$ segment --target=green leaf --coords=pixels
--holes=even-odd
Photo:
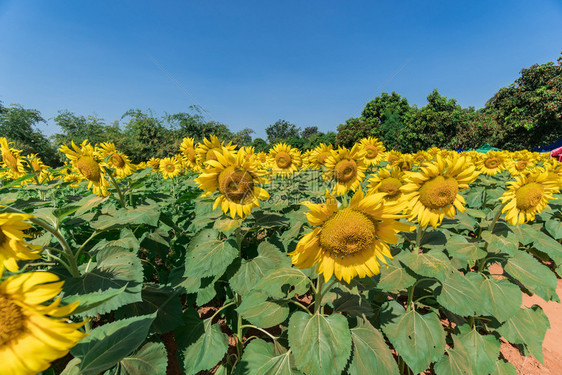
[[[346,318],[339,314],[334,314],[329,316],[325,316],[318,314],[311,316],[305,312],[297,311],[290,317],[288,332],[289,343],[294,355],[295,361],[297,368],[307,374],[340,375],[344,368],[350,356],[352,343],[351,335]]]
[[[495,368],[491,375],[517,375],[517,371],[514,365],[510,363],[503,360],[497,360],[495,364]]]
[[[485,250],[480,247],[478,242],[469,242],[464,236],[458,235],[452,235],[448,240],[446,245],[446,249],[449,254],[452,258],[457,258],[461,259],[465,261],[473,261],[484,258],[487,254]]]
[[[150,326],[155,318],[155,314],[121,320],[106,324],[94,329],[71,350],[72,355],[81,359],[80,370],[81,375],[97,374],[112,367],[132,352],[136,350],[145,340],[149,330]]]
[[[562,244],[550,237],[545,233],[527,228],[526,232],[528,233],[533,240],[533,244],[536,249],[545,253],[557,264],[562,264]]]
[[[398,262],[389,262],[388,267],[389,268],[383,267],[380,268],[380,278],[377,287],[383,291],[388,292],[396,292],[407,288],[414,284],[416,280],[415,277],[411,276],[403,266]]]
[[[533,356],[543,364],[543,356],[542,345],[546,331],[550,326],[548,319],[541,308],[537,304],[530,308],[520,308],[519,312],[503,324],[496,330],[507,340],[513,344],[525,344]]]
[[[545,227],[549,234],[551,234],[554,239],[561,239],[562,237],[562,223],[558,220],[554,219],[550,219],[545,223]]]
[[[114,247],[108,247],[99,252],[97,265],[91,271],[87,272],[78,278],[70,278],[66,280],[63,289],[65,297],[70,296],[76,296],[76,299],[80,300],[80,296],[95,293],[102,293],[106,292],[111,295],[116,291],[125,287],[125,291],[120,294],[118,298],[112,298],[99,305],[89,310],[87,316],[93,316],[107,313],[127,304],[141,301],[141,293],[143,277],[142,264],[137,256],[126,249]]]
[[[404,252],[400,254],[400,261],[416,273],[423,276],[436,278],[441,281],[444,281],[448,273],[452,272],[454,269],[448,257],[440,250],[430,250],[430,252],[418,254],[419,253]]]
[[[72,358],[74,359],[70,360],[61,374],[62,375],[80,375],[80,368],[81,360],[78,358]]]
[[[238,255],[238,251],[236,241],[232,238],[223,241],[218,239],[219,232],[214,229],[204,229],[195,235],[191,240],[187,249],[185,264],[186,264],[185,272],[185,276],[202,278],[204,277],[221,276]]]
[[[537,294],[546,301],[552,300],[559,301],[558,297],[556,293],[557,281],[556,275],[547,267],[540,263],[531,255],[523,251],[517,251],[507,262],[504,269],[508,274],[530,291]]]
[[[161,343],[156,343],[152,342],[146,344],[135,353],[121,360],[119,364],[119,369],[116,375],[144,375],[148,374],[153,375],[166,375],[167,363],[168,361],[166,347]]]
[[[510,232],[505,236],[492,234],[491,232],[487,231],[482,233],[482,237],[488,244],[488,251],[492,253],[506,253],[512,255],[518,252],[519,246],[519,241],[518,237],[514,234]]]
[[[182,350],[194,343],[204,334],[205,330],[204,320],[200,318],[198,313],[195,309],[187,308],[183,313],[183,319],[184,325],[179,327],[174,330],[174,335],[178,348],[182,349]]]
[[[482,299],[481,309],[484,315],[489,315],[493,316],[501,322],[503,322],[517,313],[522,303],[522,293],[518,286],[514,284],[507,279],[503,279],[499,280],[492,277],[485,277],[478,273],[471,272],[466,275],[477,287]]]
[[[107,302],[113,298],[124,293],[128,285],[124,285],[121,289],[109,289],[102,292],[92,293],[80,295],[76,295],[68,296],[63,299],[64,304],[70,304],[79,301],[79,305],[72,313],[72,315],[80,317],[85,317],[97,315],[92,311],[90,311]]]
[[[397,364],[388,347],[382,334],[367,321],[361,320],[356,328],[351,329],[351,333],[353,345],[353,356],[348,371],[350,375],[376,374],[385,375],[398,375],[399,373]]]
[[[155,227],[158,225],[160,214],[159,206],[150,204],[152,205],[145,205],[132,209],[123,208],[118,210],[114,215],[104,215],[99,217],[98,220],[90,224],[95,230],[104,230],[109,228],[122,226],[132,224],[138,224],[136,225],[144,224]]]
[[[441,287],[436,288],[435,293],[437,301],[446,309],[460,316],[474,316],[479,314],[482,304],[482,299],[478,291],[478,287],[469,279],[459,272],[457,271],[449,274],[443,282]]]
[[[240,305],[236,309],[241,316],[251,323],[261,328],[267,328],[275,326],[281,323],[287,319],[289,315],[289,308],[286,302],[280,301],[269,301],[267,294],[257,291],[255,291],[244,296]]]
[[[500,353],[500,341],[493,335],[482,335],[474,329],[470,329],[458,336],[458,340],[466,350],[468,356],[472,365],[473,372],[476,374],[490,374],[495,369],[495,365]]]
[[[236,369],[241,373],[246,373],[254,375],[299,375],[302,373],[292,367],[290,357],[290,352],[284,351],[280,353],[275,352],[274,344],[266,342],[260,339],[254,339],[246,346],[241,360]]]
[[[187,375],[194,375],[201,371],[210,369],[218,363],[224,356],[228,349],[228,338],[221,330],[219,324],[212,324],[211,319],[207,319],[204,323],[204,334],[194,343],[184,350],[184,361],[185,371]]]
[[[446,375],[473,374],[472,367],[469,360],[467,352],[463,346],[457,343],[453,349],[450,348],[445,350],[446,354],[435,364],[434,369],[436,375]]]
[[[289,257],[283,253],[274,245],[267,242],[262,242],[258,247],[258,256],[250,260],[243,259],[240,268],[230,280],[230,285],[234,291],[242,295],[247,293],[254,288],[259,281],[267,274],[271,271],[277,268],[290,268],[291,263]]]
[[[308,291],[310,284],[310,279],[300,270],[296,268],[280,268],[269,273],[255,286],[255,290],[261,290],[273,298],[281,299],[293,294],[303,295]],[[294,286],[294,290],[290,288]]]
[[[390,301],[383,304],[381,310],[381,328],[399,354],[405,361],[415,374],[427,369],[431,363],[440,359],[443,355],[445,348],[445,335],[438,316],[433,311],[423,315],[412,309],[407,311],[396,301]]]

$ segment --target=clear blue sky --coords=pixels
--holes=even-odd
[[[323,131],[335,130],[337,125],[360,113],[366,102],[384,91],[396,91],[418,106],[424,105],[427,94],[436,88],[446,96],[456,98],[461,105],[480,107],[501,87],[512,83],[522,68],[557,59],[562,49],[562,1],[327,1],[108,1],[0,0],[0,99],[5,105],[15,103],[40,110],[44,117],[51,118],[64,108],[81,115],[96,114],[111,123],[130,108],[151,109],[157,114],[187,111],[190,105],[199,104],[208,111],[210,119],[227,124],[234,132],[248,126],[256,131],[256,136],[265,137],[264,127],[281,118],[303,127],[315,125]],[[58,130],[52,121],[41,129],[51,135]]]

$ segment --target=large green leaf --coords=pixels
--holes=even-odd
[[[481,295],[479,294],[478,287],[468,278],[456,270],[455,272],[448,274],[443,282],[441,287],[436,288],[435,292],[437,301],[446,309],[460,316],[472,316],[479,315],[483,304]]]
[[[79,301],[79,305],[72,313],[72,315],[80,317],[86,317],[90,316],[97,315],[93,310],[99,306],[120,295],[126,291],[127,284],[120,289],[109,289],[101,292],[78,295],[66,296],[62,301],[66,304],[70,304]]]
[[[350,355],[352,343],[351,335],[346,318],[339,314],[334,314],[329,316],[325,316],[318,314],[311,316],[304,312],[299,311],[292,314],[289,322],[288,335],[290,347],[294,354],[295,361],[297,368],[307,374],[340,375],[346,364]]]
[[[512,255],[518,252],[519,246],[519,240],[517,236],[512,232],[508,232],[506,236],[499,235],[493,234],[488,231],[482,232],[482,237],[488,244],[488,251],[492,253],[504,253]]]
[[[178,347],[181,351],[194,343],[204,334],[205,330],[205,321],[200,318],[198,312],[194,309],[187,308],[183,313],[183,325],[174,330],[174,336]]]
[[[275,326],[281,323],[287,319],[289,315],[289,308],[286,301],[270,301],[265,293],[259,291],[255,291],[248,294],[242,298],[242,302],[236,310],[241,314],[244,319],[257,326],[263,328],[267,328]]]
[[[498,360],[495,364],[495,368],[491,375],[517,375],[517,371],[514,365],[510,363],[503,360]]]
[[[445,335],[438,316],[433,311],[423,315],[414,310],[405,310],[397,301],[390,301],[383,304],[381,310],[381,328],[399,354],[405,361],[415,374],[427,369],[431,363],[440,359],[443,355],[445,348]]]
[[[105,293],[112,294],[117,290],[126,289],[116,298],[112,298],[100,304],[89,310],[86,315],[91,316],[107,313],[127,304],[142,301],[141,294],[143,276],[142,265],[139,258],[133,253],[126,249],[115,247],[107,247],[100,251],[97,257],[98,261],[97,265],[90,271],[77,278],[70,278],[66,280],[63,288],[64,296],[75,296],[79,300],[82,295]]]
[[[80,374],[84,375],[97,374],[112,367],[128,355],[137,349],[146,339],[150,326],[155,318],[155,314],[142,316],[117,321],[103,325],[93,330],[73,348],[70,350],[72,355],[81,359],[80,368]]]
[[[212,324],[211,319],[207,319],[204,323],[204,334],[194,343],[187,347],[184,353],[184,367],[187,375],[194,375],[201,371],[210,369],[220,361],[226,353],[228,349],[228,338],[221,330],[219,324]]]
[[[523,251],[517,251],[507,262],[504,269],[508,274],[530,291],[538,295],[547,301],[551,300],[560,301],[556,293],[557,281],[556,275],[547,267],[540,263],[531,255]]]
[[[505,321],[517,313],[522,303],[522,293],[518,286],[514,284],[507,279],[503,279],[499,280],[492,277],[487,277],[475,272],[471,272],[466,275],[477,287],[479,293],[482,298],[482,302],[481,309],[484,315],[489,315],[493,316],[501,322]]]
[[[131,224],[146,224],[154,227],[158,225],[160,214],[160,210],[157,204],[152,205],[143,205],[133,209],[127,208],[118,209],[113,215],[103,215],[98,218],[98,220],[90,224],[95,230],[103,230],[114,227],[118,227]]]
[[[496,362],[500,353],[500,341],[493,335],[482,335],[474,329],[466,329],[458,336],[458,340],[466,350],[467,354],[472,366],[473,373],[477,375],[484,375],[489,374],[494,371]]]
[[[562,222],[558,220],[554,219],[550,219],[545,223],[545,227],[548,232],[551,236],[552,235],[554,239],[562,239]]]
[[[310,279],[300,270],[296,268],[280,268],[269,273],[255,286],[255,290],[261,290],[273,298],[281,299],[293,294],[303,295],[308,291],[310,284]]]
[[[458,258],[467,261],[472,261],[484,258],[487,254],[485,250],[481,248],[480,244],[477,242],[469,242],[465,236],[457,235],[452,235],[448,240],[446,244],[446,249],[450,256],[454,258]]]
[[[242,295],[247,293],[254,288],[259,281],[267,274],[271,271],[277,268],[290,268],[290,258],[279,250],[276,246],[267,242],[262,242],[258,247],[258,256],[250,260],[243,259],[240,268],[230,280],[230,285],[234,291]]]
[[[238,251],[236,241],[232,238],[225,240],[218,239],[219,234],[217,230],[213,229],[204,229],[197,234],[192,238],[187,250],[185,262],[185,276],[202,278],[222,275],[228,267],[238,255]]]
[[[543,356],[542,345],[546,331],[550,326],[548,319],[541,308],[537,304],[530,308],[520,308],[519,312],[500,326],[497,330],[506,340],[513,344],[525,344],[533,356],[543,364]]]
[[[292,367],[290,358],[291,354],[289,351],[276,352],[279,346],[275,347],[274,344],[266,342],[260,339],[254,339],[245,348],[243,356],[236,368],[236,374],[268,375],[299,375],[302,373]]]
[[[416,280],[415,277],[411,276],[403,266],[398,262],[389,262],[388,268],[384,267],[381,267],[380,272],[381,270],[380,277],[377,287],[386,292],[396,292],[400,290],[405,289],[413,285]]]
[[[540,231],[535,230],[530,228],[526,228],[526,232],[530,239],[532,237],[534,247],[539,250],[547,254],[557,265],[562,263],[562,245],[557,241],[546,234]]]
[[[360,320],[359,325],[355,328],[351,329],[351,333],[353,345],[353,353],[352,360],[349,366],[348,371],[350,375],[376,374],[385,375],[398,375],[399,373],[397,364],[392,355],[388,347],[382,334],[367,321]]]
[[[420,254],[418,253],[404,252],[400,254],[400,261],[416,273],[422,276],[436,278],[441,281],[444,281],[448,273],[452,272],[454,269],[448,257],[440,250],[430,250],[429,252]]]
[[[446,354],[435,364],[434,369],[436,375],[445,375],[474,374],[473,369],[469,360],[467,352],[462,345],[456,344],[453,349],[450,348],[445,350]]]
[[[166,375],[167,363],[168,361],[166,347],[161,343],[156,343],[152,342],[146,344],[135,353],[122,359],[119,364],[117,375]]]

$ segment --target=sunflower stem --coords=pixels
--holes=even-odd
[[[319,275],[318,279],[317,280],[316,290],[315,301],[315,309],[314,313],[316,314],[319,313],[322,302],[322,287],[324,283],[324,280],[323,275]]]
[[[265,330],[254,325],[249,324],[247,325],[242,325],[241,328],[252,328],[260,331],[264,333],[269,336],[272,340],[277,341],[277,337],[274,336]]]
[[[423,227],[420,225],[418,225],[418,228],[416,238],[416,252],[419,251],[420,245],[421,245],[421,241],[427,229],[427,226]]]
[[[123,194],[116,180],[113,176],[111,172],[105,166],[104,168],[105,170],[107,174],[108,174],[113,185],[116,189],[119,197],[120,204],[121,204],[123,208],[126,208],[127,205],[126,205]]]

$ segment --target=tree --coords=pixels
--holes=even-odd
[[[302,138],[307,139],[314,135],[318,133],[318,127],[316,126],[305,127],[301,134]]]
[[[281,119],[266,128],[266,132],[268,139],[268,143],[273,144],[285,141],[290,138],[295,137],[299,137],[300,130],[297,126],[286,121]]]
[[[162,158],[176,153],[178,148],[176,142],[173,131],[163,126],[161,120],[152,115],[152,113],[143,113],[140,109],[130,110],[123,115],[122,119],[128,117],[129,119],[125,126],[125,130],[128,141],[128,143],[121,149],[131,157],[132,161],[136,163],[146,160],[151,157],[157,157]]]
[[[380,124],[374,121],[369,121],[362,117],[358,118],[350,118],[343,124],[338,125],[337,130],[337,134],[335,138],[335,142],[336,146],[352,147],[355,142],[357,142],[363,138],[371,136],[380,137]]]
[[[259,137],[254,139],[251,145],[252,146],[255,148],[255,152],[268,152],[270,148],[270,146],[266,141]]]
[[[228,140],[230,140],[235,144],[239,145],[240,146],[246,146],[251,145],[252,141],[252,137],[251,134],[255,133],[253,129],[248,128],[244,128],[244,129],[237,132],[233,134],[231,139]]]

